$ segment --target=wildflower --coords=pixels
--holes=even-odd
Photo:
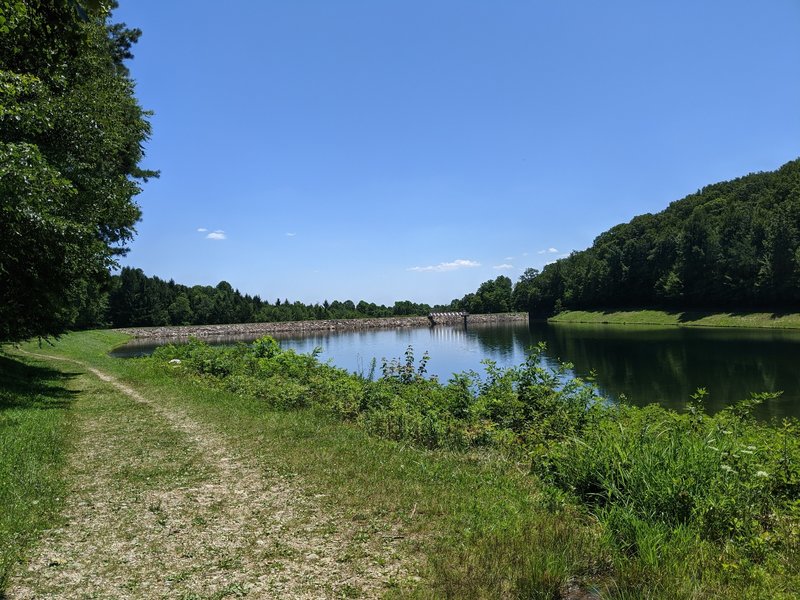
[[[735,472],[733,468],[726,464],[722,464],[721,467],[722,470],[728,473],[733,473]]]
[[[765,478],[769,477],[769,474],[766,472],[762,470],[760,470],[755,473],[755,475],[756,477]]]

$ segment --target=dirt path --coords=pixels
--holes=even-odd
[[[320,498],[310,495],[298,478],[265,471],[243,457],[237,456],[218,434],[196,421],[180,409],[144,396],[101,370],[79,364],[100,379],[86,375],[78,379],[83,391],[76,414],[76,435],[67,473],[71,487],[66,503],[63,525],[47,533],[24,569],[15,575],[6,591],[8,598],[222,598],[226,597],[293,598],[377,597],[393,583],[407,576],[397,550],[400,534],[391,524],[376,525],[367,530],[320,507]],[[33,355],[50,361],[55,357]]]

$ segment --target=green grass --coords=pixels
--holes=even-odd
[[[797,586],[798,512],[792,500],[800,486],[797,473],[800,455],[796,422],[788,421],[782,429],[753,421],[749,414],[754,400],[710,417],[703,414],[701,393],[686,415],[653,406],[646,409],[605,405],[590,387],[576,379],[561,386],[559,377],[540,366],[541,348],[519,369],[499,369],[489,363],[485,380],[465,374],[444,385],[423,378],[425,359],[415,366],[413,352],[382,367],[382,379],[371,382],[319,364],[311,358],[281,351],[273,340],[261,339],[251,347],[212,348],[200,343],[161,349],[150,362],[182,361],[172,372],[182,380],[237,393],[240,404],[260,398],[262,411],[279,407],[293,420],[302,406],[358,424],[364,430],[408,444],[441,449],[429,455],[443,462],[478,452],[497,460],[478,480],[499,472],[507,477],[517,459],[542,479],[524,475],[516,485],[529,488],[532,510],[521,510],[531,518],[520,529],[499,513],[486,513],[475,528],[461,521],[449,531],[468,532],[495,532],[461,554],[439,550],[447,565],[432,576],[456,596],[490,595],[530,596],[532,589],[556,595],[574,576],[604,587],[608,577],[610,597],[730,597],[784,597]],[[330,457],[311,457],[307,461],[327,464],[338,459],[355,471],[335,472],[336,480],[358,481],[358,469],[369,465],[366,457],[338,452]],[[478,481],[458,487],[455,495],[438,489],[435,498],[444,498],[446,507],[436,518],[440,528],[450,522],[443,516],[458,506],[463,496],[481,497]],[[317,444],[319,436],[304,436],[295,430],[283,443]],[[569,541],[552,530],[566,519],[574,525]],[[500,488],[490,487],[485,500],[509,504]],[[397,477],[401,488],[414,482],[413,472],[405,470]],[[543,547],[530,543],[529,532],[534,530]],[[591,528],[601,533],[599,543],[587,534]],[[557,573],[558,585],[542,576]],[[364,472],[370,481],[376,472],[368,467]],[[560,510],[584,517],[568,519]],[[519,547],[531,545],[530,551],[519,555]],[[453,465],[446,465],[445,473],[458,472]],[[392,473],[391,463],[385,463],[383,473]],[[552,536],[538,530],[546,523]],[[354,493],[368,485],[365,479]]]
[[[645,309],[641,310],[605,311],[565,311],[547,320],[553,323],[583,323],[606,324],[660,325],[711,327],[777,328],[796,329],[800,328],[800,313],[786,312],[741,312],[671,311]]]
[[[708,448],[707,437],[721,421],[684,417],[658,409],[631,409],[585,435],[576,430],[563,438],[540,439],[536,430],[523,428],[519,434],[544,443],[530,447],[527,461],[499,446],[425,449],[425,443],[452,439],[420,435],[420,428],[405,427],[417,446],[386,424],[397,423],[388,408],[371,421],[352,416],[343,422],[341,415],[353,410],[354,386],[335,378],[327,390],[329,406],[304,397],[308,390],[300,380],[284,387],[274,374],[254,382],[243,376],[225,377],[226,370],[236,368],[231,355],[199,352],[206,375],[197,376],[187,368],[171,368],[159,359],[120,360],[107,357],[107,349],[125,338],[110,332],[88,332],[66,336],[49,352],[74,357],[112,373],[144,395],[176,407],[219,432],[236,451],[255,458],[264,469],[302,478],[308,492],[362,529],[365,538],[386,533],[377,523],[401,523],[402,553],[421,559],[415,573],[420,580],[396,581],[389,596],[419,598],[556,598],[597,588],[605,598],[791,598],[799,585],[797,516],[753,509],[746,524],[734,521],[740,503],[749,507],[765,481],[754,475],[762,459],[736,450],[750,435],[759,455],[771,442],[762,426],[743,424],[730,438],[729,447],[712,441],[746,477],[729,481],[718,477],[720,459]],[[668,489],[683,503],[683,487],[704,501],[702,517],[716,532],[720,522],[737,530],[722,542],[687,525],[695,516],[669,516],[674,503],[659,500]],[[503,405],[505,389],[500,384],[483,408],[513,422],[520,416]],[[540,431],[570,423],[568,411],[551,423],[539,422]],[[303,361],[279,360],[282,376],[303,366]],[[417,410],[411,393],[397,400],[404,411]],[[685,472],[700,471],[710,484],[689,480]],[[368,434],[365,427],[401,438],[392,440]],[[407,389],[426,393],[432,386],[411,384]],[[725,487],[715,497],[711,486]]]
[[[325,411],[310,409],[287,411],[266,409],[263,401],[208,387],[202,380],[177,378],[151,360],[116,360],[104,354],[119,338],[108,332],[90,332],[66,336],[56,344],[58,353],[96,364],[142,392],[177,406],[223,433],[236,450],[258,458],[265,469],[301,477],[314,495],[324,494],[323,500],[364,529],[365,535],[372,535],[371,524],[383,521],[403,523],[404,551],[410,558],[424,557],[416,575],[423,581],[418,587],[402,581],[389,594],[401,597],[557,597],[559,589],[571,581],[580,581],[596,572],[600,563],[599,532],[593,519],[542,494],[526,470],[491,453],[458,453],[418,449],[406,443],[372,437],[353,424],[344,423]]]
[[[40,531],[56,522],[57,512],[63,501],[65,486],[61,477],[70,431],[69,409],[77,394],[74,388],[74,375],[70,369],[59,370],[11,357],[0,350],[0,590],[2,590],[12,566],[23,557],[25,551]]]

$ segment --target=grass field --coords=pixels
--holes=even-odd
[[[73,374],[46,366],[17,360],[0,353],[0,508],[0,590],[2,590],[10,568],[21,556],[23,549],[33,542],[42,529],[55,523],[64,495],[63,467],[71,430],[70,408],[79,394]]]
[[[797,532],[763,540],[763,559],[731,560],[730,549],[693,538],[691,530],[670,531],[588,506],[531,474],[531,465],[493,449],[427,450],[404,440],[393,441],[369,434],[355,422],[345,422],[320,406],[277,410],[256,395],[227,391],[205,376],[190,376],[154,359],[121,360],[107,357],[107,351],[126,337],[110,332],[87,332],[65,336],[52,347],[3,348],[0,413],[0,497],[4,502],[0,547],[3,582],[11,598],[25,589],[37,596],[81,597],[89,580],[96,596],[145,595],[192,598],[259,597],[259,593],[318,593],[330,597],[483,598],[792,598],[797,585]],[[87,372],[88,366],[114,378],[122,389]],[[274,515],[289,510],[294,515],[276,528]],[[129,548],[135,560],[116,560],[120,547]],[[271,532],[267,545],[260,544],[259,530]],[[636,541],[620,552],[619,537]],[[52,355],[53,359],[32,356],[24,351]],[[83,367],[53,358],[80,360]],[[81,585],[68,594],[70,580]],[[648,467],[629,472],[638,478]],[[617,438],[605,436],[610,448]]]
[[[104,353],[123,338],[108,331],[67,335],[52,348],[28,346],[24,349],[80,359],[112,374],[142,394],[154,396],[221,434],[237,453],[253,457],[261,467],[303,482],[304,494],[314,499],[365,538],[382,532],[388,524],[399,530],[400,550],[409,565],[405,579],[384,581],[386,594],[404,597],[554,597],[563,586],[577,583],[597,569],[599,533],[591,518],[567,506],[552,510],[525,472],[496,456],[426,451],[401,443],[373,437],[318,410],[266,411],[262,403],[174,377],[148,361],[111,359]],[[25,485],[7,475],[15,466],[2,470],[2,497],[26,495],[21,501],[4,505],[3,520],[15,524],[16,532],[1,543],[4,575],[24,553],[37,553],[30,547],[44,525],[60,523],[56,510],[62,503],[61,491],[70,488],[67,479],[76,477],[75,468],[64,470],[65,455],[78,441],[55,425],[45,428],[31,418],[26,439],[8,428],[0,429],[8,454],[20,454],[17,444],[27,445]],[[106,408],[97,406],[97,382],[82,381],[81,368],[34,358],[6,348],[3,367],[25,372],[44,385],[48,377],[57,382],[68,376],[77,388],[68,395],[70,404],[51,414],[65,422],[93,420],[117,410],[119,420],[110,423],[115,454],[124,466],[128,457],[142,455],[140,435],[127,439],[117,430],[126,422],[138,430],[142,419],[130,420],[136,409],[106,389]],[[181,437],[171,439],[163,425],[154,419],[152,435],[159,437],[162,453],[172,448],[176,455],[164,464],[139,465],[144,471],[122,469],[115,479],[135,497],[142,495],[141,486],[161,485],[185,472]],[[40,390],[39,402],[62,402],[63,388]],[[121,577],[130,566],[117,565],[104,576]],[[32,501],[48,509],[31,511]],[[170,475],[170,463],[179,475]]]
[[[800,313],[784,312],[728,313],[695,311],[628,310],[623,311],[565,311],[547,320],[554,323],[578,323],[687,326],[709,327],[783,328],[790,329],[800,329]]]

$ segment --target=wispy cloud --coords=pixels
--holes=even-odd
[[[503,259],[503,260],[507,261],[511,261],[515,259],[515,257],[513,256],[508,256]]]
[[[289,237],[295,237],[297,234],[293,232],[286,232],[286,236]]]
[[[208,231],[207,228],[200,227],[202,228],[197,228],[197,232],[206,232]]]
[[[544,250],[537,251],[539,252],[537,253],[541,255],[544,254],[555,254],[559,253],[559,250],[553,247],[551,247]]]
[[[511,264],[504,263],[504,264],[497,265],[493,266],[493,269],[498,270],[510,270],[514,268]]]
[[[215,240],[224,240],[226,239],[226,235],[224,231],[222,230],[218,230],[211,232],[206,235],[206,239]]]
[[[462,259],[457,259],[451,262],[443,262],[436,265],[426,266],[422,267],[418,266],[407,269],[408,271],[423,272],[442,272],[451,271],[464,268],[472,268],[481,266],[480,262]]]

